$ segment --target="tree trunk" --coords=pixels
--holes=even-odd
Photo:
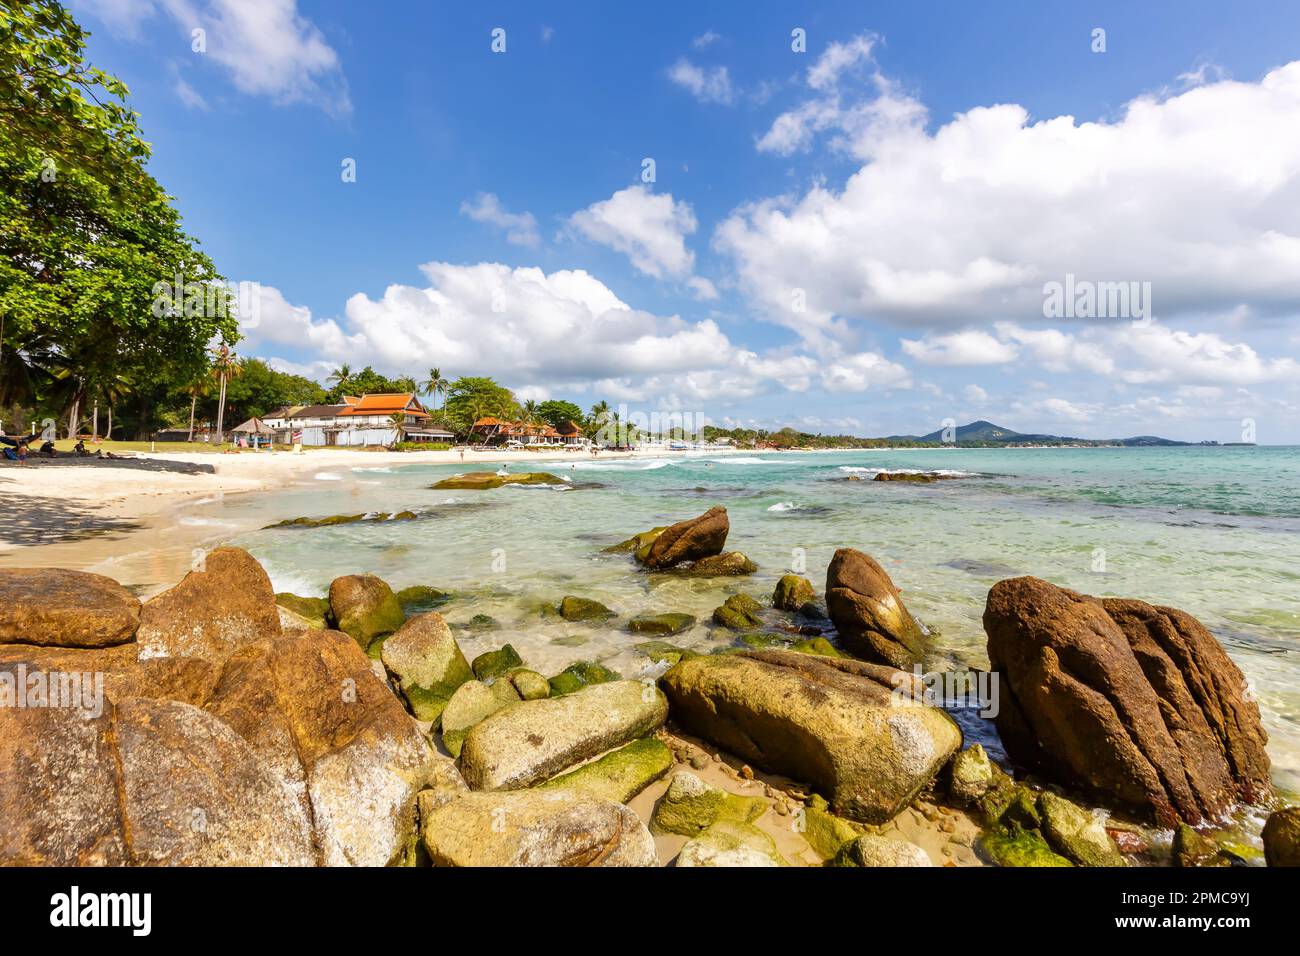
[[[193,393],[192,398],[191,411],[189,423],[189,432],[187,440],[189,442],[193,442],[193,437],[197,397],[197,393]]]
[[[80,395],[73,399],[69,413],[68,436],[70,439],[75,440],[77,436],[77,425],[79,418]]]
[[[220,375],[220,392],[219,403],[217,413],[216,440],[217,447],[222,443],[223,439],[224,410],[226,395],[226,378],[224,372]]]
[[[106,441],[111,439],[113,412],[113,407],[111,404],[108,408],[108,415],[107,426],[105,436]]]

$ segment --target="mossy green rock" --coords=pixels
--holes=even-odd
[[[523,661],[512,645],[507,644],[498,649],[482,653],[474,659],[471,666],[475,677],[481,681],[491,680],[504,674],[513,669],[523,666]]]
[[[726,552],[721,554],[704,557],[681,569],[676,569],[676,573],[692,577],[713,577],[746,575],[754,573],[758,570],[758,565],[741,552]]]
[[[1287,807],[1271,813],[1262,831],[1265,858],[1269,867],[1291,867],[1300,866],[1300,807]]]
[[[803,811],[803,835],[813,850],[824,859],[832,859],[844,844],[863,834],[863,829],[853,822],[832,814],[823,806],[808,805]]]
[[[968,806],[983,797],[993,785],[994,781],[993,765],[981,743],[976,743],[958,754],[952,762],[949,789],[952,799],[960,806]]]
[[[644,549],[647,553],[649,548],[661,533],[666,530],[667,526],[661,526],[637,534],[619,543],[603,549],[603,553],[639,553]]]
[[[304,597],[288,592],[280,592],[275,595],[276,605],[288,610],[313,626],[323,629],[329,628],[328,620],[330,605],[328,598],[316,598]]]
[[[827,657],[847,659],[849,655],[844,654],[832,645],[829,640],[823,637],[815,637],[800,641],[792,645],[790,649],[797,652]]]
[[[621,680],[621,675],[598,663],[582,661],[570,665],[563,671],[550,679],[549,684],[552,696],[560,696],[573,693],[591,685]]]
[[[396,592],[397,600],[405,612],[409,614],[436,609],[452,599],[452,594],[430,586],[417,585],[401,589]]]
[[[924,849],[911,843],[875,835],[863,834],[844,844],[836,854],[830,865],[840,867],[933,867],[933,863]]]
[[[504,705],[520,701],[522,697],[511,681],[504,675],[490,682],[489,687],[494,696]]]
[[[478,632],[494,630],[499,628],[499,623],[496,619],[489,615],[480,613],[472,616],[463,626],[466,630]]]
[[[697,656],[697,652],[663,641],[646,641],[635,644],[635,649],[657,663],[667,663],[673,666],[682,660]]]
[[[737,821],[721,821],[712,825],[684,844],[676,859],[676,866],[680,868],[705,867],[780,867],[790,865],[780,856],[773,837],[751,824]]]
[[[459,757],[465,737],[471,729],[490,715],[507,705],[494,694],[489,686],[479,681],[471,680],[461,685],[446,704],[441,715],[442,736],[444,745],[452,757]]]
[[[581,622],[604,621],[616,616],[615,612],[600,602],[570,595],[563,598],[559,605],[559,614],[564,620],[572,622]]]
[[[714,623],[732,630],[746,630],[761,626],[763,622],[760,613],[763,607],[756,600],[746,595],[732,595],[720,606],[713,611],[712,618]]]
[[[367,573],[336,578],[331,584],[329,591],[330,616],[337,628],[352,637],[364,651],[375,638],[395,632],[406,620],[405,614],[390,587],[378,577]]]
[[[537,672],[524,668],[519,668],[506,675],[521,699],[526,700],[532,700],[543,699],[550,696],[551,690],[548,680]]]
[[[667,635],[676,634],[695,626],[696,620],[692,615],[679,612],[666,612],[668,613],[639,615],[628,622],[628,629],[635,633]]]
[[[494,472],[471,472],[444,479],[431,486],[434,490],[488,490],[498,488],[508,484],[533,485],[561,485],[565,482],[559,477],[545,472],[500,475]]]
[[[613,751],[594,761],[542,784],[539,789],[577,789],[594,796],[620,803],[626,803],[652,783],[665,775],[673,765],[672,751],[657,738],[644,738]]]
[[[815,601],[816,595],[814,587],[808,579],[794,574],[786,574],[779,579],[773,593],[773,606],[780,610],[794,612],[811,602]]]
[[[1175,864],[1180,867],[1226,867],[1233,864],[1229,856],[1221,852],[1220,847],[1211,839],[1201,834],[1185,823],[1180,823],[1175,830],[1172,845],[1172,851]]]
[[[1068,867],[1073,865],[1068,859],[1055,853],[1039,833],[1035,830],[1017,830],[987,833],[981,838],[981,842],[990,860],[1000,867]]]
[[[431,611],[408,619],[393,635],[375,642],[380,645],[380,657],[386,669],[396,677],[399,689],[417,719],[436,722],[457,688],[473,678],[470,667],[441,614]]]
[[[758,818],[767,810],[767,803],[760,798],[739,796],[708,784],[694,774],[680,770],[671,780],[667,791],[655,808],[651,822],[652,830],[689,836],[694,836],[720,821],[749,823]]]
[[[1123,867],[1126,863],[1101,821],[1086,810],[1063,797],[1045,791],[1038,796],[1039,815],[1042,821],[1041,832],[1053,849],[1079,866],[1096,867]]]

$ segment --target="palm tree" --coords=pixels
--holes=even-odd
[[[610,415],[609,406],[606,401],[602,400],[592,406],[586,429],[588,437],[594,437],[605,427]]]
[[[350,364],[344,363],[327,377],[327,382],[334,382],[341,394],[351,380]]]
[[[443,397],[445,410],[446,395],[450,382],[441,376],[440,368],[434,367],[429,370],[429,376],[427,380],[420,384],[420,389],[426,394],[437,398],[440,393]]]
[[[538,404],[535,400],[529,399],[524,402],[521,409],[522,415],[522,423],[526,425],[532,425],[537,421],[538,413]]]
[[[407,393],[416,393],[418,389],[417,383],[413,377],[408,376],[404,376],[394,380],[394,383],[400,392]]]
[[[192,400],[187,441],[192,443],[194,430],[197,399],[209,395],[210,383],[210,370],[205,372],[194,380],[188,388]]]
[[[226,399],[226,386],[229,379],[237,377],[242,374],[243,368],[238,356],[224,342],[213,351],[213,361],[210,374],[219,381],[219,401],[217,413],[216,444],[220,445],[223,441],[224,414]]]

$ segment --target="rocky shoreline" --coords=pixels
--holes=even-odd
[[[628,679],[596,661],[577,661],[551,676],[535,670],[507,643],[468,659],[439,608],[456,597],[429,585],[397,591],[369,573],[340,576],[321,597],[274,593],[266,571],[244,550],[223,546],[212,551],[179,584],[144,603],[109,578],[83,572],[36,568],[0,570],[0,861],[7,865],[883,866],[1242,866],[1258,855],[1219,834],[1225,815],[1240,804],[1270,808],[1263,850],[1270,865],[1295,865],[1300,854],[1300,810],[1276,806],[1259,713],[1240,672],[1206,628],[1183,612],[1138,601],[1090,598],[1031,577],[1003,580],[991,589],[984,618],[997,705],[993,719],[1010,760],[1002,767],[928,695],[923,670],[933,636],[909,613],[893,580],[869,555],[846,547],[834,554],[821,597],[808,579],[786,574],[769,597],[732,593],[713,611],[712,624],[728,641],[704,655],[670,641],[696,618],[670,609],[621,620],[593,594],[541,602],[537,613],[594,628],[621,628],[645,659],[644,671]],[[633,574],[682,575],[733,586],[757,569],[749,557],[727,550],[727,510],[716,506],[697,517],[637,534],[605,551]],[[490,630],[492,618],[478,614],[470,625]]]

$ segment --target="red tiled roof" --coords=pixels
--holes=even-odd
[[[365,394],[353,404],[339,412],[339,417],[383,415],[397,413],[404,413],[417,418],[428,416],[413,393],[388,393],[386,394]]]

